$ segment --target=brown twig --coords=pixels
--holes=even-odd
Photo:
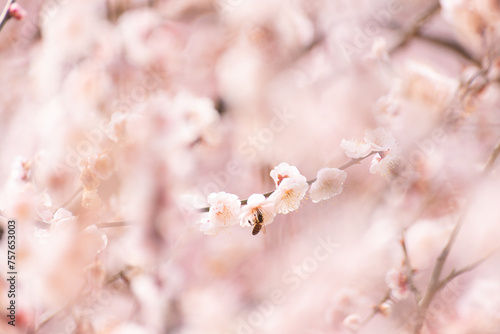
[[[500,140],[499,140],[496,145],[489,157],[489,158],[484,168],[483,173],[484,174],[486,174],[491,171],[492,168],[497,158],[500,153]]]
[[[417,18],[403,34],[402,38],[397,42],[397,44],[392,47],[389,51],[390,54],[396,51],[407,44],[410,40],[418,34],[422,26],[431,18],[437,13],[438,13],[441,7],[439,2],[437,0],[431,7],[426,10]]]
[[[473,63],[478,66],[481,66],[481,62],[473,57],[470,53],[459,44],[453,41],[448,40],[437,37],[423,34],[420,30],[413,36],[420,39],[445,48],[459,55],[463,58]]]
[[[432,273],[431,278],[424,295],[419,302],[418,307],[417,321],[413,333],[416,334],[420,334],[424,324],[427,312],[434,297],[440,288],[440,277],[447,258],[465,219],[465,213],[462,213],[451,234],[446,245],[445,246],[437,259]]]
[[[17,0],[8,0],[1,14],[0,15],[0,31],[4,26],[7,21],[11,18],[10,11],[10,6]]]
[[[97,222],[96,227],[100,229],[105,228],[112,228],[123,227],[132,226],[131,222],[127,221],[117,221],[113,222],[104,222],[98,223]]]
[[[352,159],[348,162],[337,168],[343,170],[344,170],[354,165],[359,163],[370,156],[382,152],[374,151],[365,157],[357,159]],[[211,207],[204,207],[202,208],[196,209],[196,211],[201,212],[208,212],[210,208]],[[275,190],[262,194],[266,197],[267,199]],[[314,178],[307,181],[309,185],[316,181],[316,178]],[[241,200],[241,205],[246,205],[248,200],[249,199],[243,199],[245,200]]]
[[[62,208],[64,208],[68,205],[72,203],[75,198],[83,191],[83,188],[80,187],[62,204],[54,211],[54,214],[58,210]]]
[[[362,327],[366,325],[374,316],[380,312],[380,306],[385,302],[390,299],[391,291],[389,288],[383,297],[378,303],[377,305],[373,307],[372,312],[365,318],[361,324]]]
[[[444,265],[452,247],[462,226],[465,219],[465,212],[462,213],[450,236],[446,245],[443,249],[436,261],[429,284],[423,297],[419,302],[418,308],[417,323],[414,329],[414,334],[420,334],[425,322],[426,314],[435,295],[451,281],[458,276],[474,269],[481,264],[497,251],[500,249],[498,248],[489,253],[484,257],[473,263],[461,269],[452,271],[448,276],[441,280],[440,279]],[[500,152],[500,141],[491,154],[489,159],[483,171],[483,174],[487,173],[496,159]]]
[[[500,250],[500,246],[491,251],[486,255],[480,259],[458,270],[452,270],[448,276],[439,282],[438,286],[438,290],[440,290],[444,287],[455,278],[464,273],[469,272],[474,269],[476,268],[484,262],[494,254]]]
[[[84,292],[83,287],[78,296],[71,301],[66,302],[65,304],[57,308],[48,311],[42,314],[34,327],[33,332],[34,334],[38,331],[58,315],[69,310],[74,306],[77,305],[80,300],[87,297],[92,293],[88,291]],[[108,286],[119,280],[123,280],[127,283],[128,279],[129,281],[127,274],[136,269],[135,267],[127,266],[121,270],[117,273],[113,275],[108,276],[104,283],[104,286]]]
[[[413,279],[413,271],[407,249],[406,242],[404,236],[403,236],[401,240],[401,246],[403,251],[405,266],[407,271],[408,285],[410,289],[410,290],[414,295],[417,301],[421,299],[421,294],[417,287],[415,285]]]

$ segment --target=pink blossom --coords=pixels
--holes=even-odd
[[[380,127],[374,130],[366,130],[364,139],[366,143],[370,145],[373,151],[386,151],[392,148],[396,143],[395,139],[390,132],[387,132],[384,128]]]
[[[309,191],[312,201],[315,203],[328,199],[341,193],[343,189],[343,184],[348,174],[344,171],[336,168],[324,168],[319,170],[317,175],[317,179],[311,186]]]
[[[223,192],[218,193],[213,193],[208,196],[208,202],[210,205],[209,213],[204,215],[201,220],[201,225],[200,230],[207,234],[215,234],[220,231],[226,229],[232,225],[239,223],[239,217],[241,210],[241,202],[236,195],[230,194]]]
[[[378,153],[373,157],[370,169],[370,173],[383,175],[387,174],[390,170],[396,166],[398,157],[399,150],[395,147],[385,152]]]
[[[408,277],[399,270],[394,268],[386,274],[386,282],[387,286],[391,289],[391,294],[395,299],[399,301],[404,300],[409,296],[410,292],[408,282]]]
[[[272,223],[276,214],[275,210],[275,206],[273,202],[268,199],[266,199],[264,195],[260,194],[253,194],[248,198],[247,205],[243,206],[241,210],[241,226],[251,226],[258,212],[263,216],[263,224],[266,225]]]
[[[372,148],[370,144],[360,141],[354,140],[350,140],[342,139],[341,142],[340,146],[344,151],[347,156],[353,159],[357,159],[365,157],[371,153],[372,152]]]
[[[286,214],[299,208],[301,201],[304,197],[309,186],[305,177],[301,175],[290,177],[284,178],[280,183],[277,189],[272,194],[269,199],[274,202],[277,212],[282,214]]]
[[[292,166],[285,162],[283,162],[276,166],[270,173],[270,175],[273,179],[275,183],[276,187],[278,187],[283,179],[289,177],[294,177],[300,175],[300,173],[298,169],[294,166]]]

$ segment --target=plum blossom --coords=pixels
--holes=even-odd
[[[336,168],[324,168],[318,171],[316,180],[311,186],[309,191],[312,201],[315,203],[328,199],[341,193],[343,189],[343,184],[348,174],[344,171]]]
[[[404,300],[408,297],[410,293],[407,275],[403,274],[400,270],[393,268],[386,274],[386,282],[387,286],[391,289],[391,296],[395,298],[395,299],[399,301]]]
[[[397,158],[399,151],[395,146],[394,148],[389,150],[385,152],[378,153],[373,157],[372,162],[370,169],[370,173],[384,175],[397,164]]]
[[[236,195],[223,192],[213,193],[208,196],[208,202],[210,205],[209,213],[202,216],[200,230],[206,234],[213,235],[239,222],[239,217],[241,210],[241,202]]]
[[[306,178],[300,174],[292,177],[287,177],[282,180],[277,188],[270,197],[269,199],[275,203],[275,207],[278,213],[285,214],[298,209],[300,205],[301,200],[303,199],[308,188],[308,184]]]
[[[372,146],[369,144],[361,141],[355,140],[350,140],[342,139],[341,142],[340,147],[344,150],[346,155],[352,159],[356,159],[363,158],[369,155],[372,151]]]
[[[247,205],[242,208],[241,213],[241,221],[240,223],[243,227],[252,225],[248,221],[253,221],[257,211],[260,211],[263,217],[263,223],[266,225],[272,223],[276,214],[275,210],[275,206],[273,202],[265,198],[265,196],[261,194],[253,194],[248,198]]]
[[[270,173],[270,175],[273,179],[275,183],[276,187],[278,187],[283,179],[289,177],[294,177],[300,175],[300,173],[298,169],[294,166],[292,166],[285,162],[283,162],[276,166]]]
[[[374,130],[366,130],[364,139],[366,143],[370,145],[373,151],[386,151],[392,148],[396,143],[395,139],[390,132],[385,131],[385,129],[381,127]]]

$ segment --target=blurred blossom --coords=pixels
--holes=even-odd
[[[385,302],[384,302],[378,306],[378,311],[383,315],[387,317],[388,317],[392,314],[394,306],[392,302],[391,301],[387,301]]]
[[[386,274],[386,282],[387,286],[391,289],[391,296],[395,298],[396,300],[400,301],[404,300],[409,297],[410,292],[408,284],[408,277],[399,270],[394,268]]]
[[[99,177],[98,179],[97,171],[89,165],[87,164],[83,169],[81,172],[79,180],[80,185],[86,190],[92,191],[98,188],[100,184]]]
[[[87,189],[87,188],[83,190],[81,203],[84,208],[91,208],[95,209],[100,207],[101,205],[101,200],[98,194],[98,190],[96,189]]]
[[[392,147],[394,148],[388,150],[388,151],[375,154],[372,160],[370,169],[370,173],[384,175],[388,173],[392,169],[396,166],[398,157],[399,149],[396,147]]]
[[[22,157],[18,157],[14,162],[11,171],[11,178],[18,181],[27,182],[31,180],[32,174],[33,162],[30,160],[26,158]]]
[[[66,224],[70,224],[76,222],[76,219],[71,212],[63,208],[59,208],[54,214],[52,219],[48,222],[51,223],[51,228],[56,228],[59,226],[63,226]]]
[[[117,0],[47,1],[16,2],[10,9],[20,21],[10,19],[3,28],[0,44],[2,87],[0,91],[0,249],[7,255],[8,220],[16,219],[16,327],[0,321],[0,333],[80,333],[103,334],[154,333],[380,333],[414,332],[413,317],[420,305],[409,300],[410,289],[399,238],[404,237],[415,283],[424,296],[431,274],[464,207],[468,209],[441,276],[472,264],[497,246],[499,235],[499,164],[495,149],[499,140],[500,8],[497,0],[454,0],[428,1],[381,1]],[[496,253],[443,288],[432,300],[422,333],[499,333],[499,259]],[[274,226],[264,237],[252,237],[246,228],[260,221]],[[345,163],[346,156],[351,159],[344,171],[334,167]],[[305,175],[317,175],[309,188]],[[11,288],[1,279],[0,292]],[[315,204],[336,197],[328,206]],[[491,159],[491,172],[481,172]],[[196,188],[188,201],[182,195]],[[390,298],[379,303],[390,287]],[[348,186],[349,192],[337,197]]]
[[[115,142],[117,142],[126,135],[127,123],[129,119],[128,115],[120,112],[115,112],[111,117],[111,119],[106,129],[106,134],[109,138]]]
[[[371,153],[372,152],[372,148],[370,144],[356,140],[350,140],[342,139],[340,146],[344,151],[347,156],[353,159],[357,159],[365,157]]]
[[[387,132],[384,128],[380,127],[374,130],[366,130],[364,139],[366,143],[370,145],[373,151],[386,151],[392,148],[396,143],[395,139],[390,132]]]
[[[336,168],[324,168],[319,170],[317,175],[317,179],[311,186],[309,191],[312,201],[315,203],[328,199],[341,193],[343,189],[343,184],[348,174],[344,171]]]
[[[88,161],[90,170],[97,175],[99,179],[104,180],[108,179],[112,175],[113,171],[113,163],[110,156],[105,153],[101,154],[95,154],[90,157]]]

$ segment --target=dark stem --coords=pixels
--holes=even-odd
[[[3,28],[5,24],[11,17],[9,10],[10,10],[10,6],[17,0],[8,0],[1,14],[0,15],[0,32],[2,28]]]
[[[439,1],[436,2],[415,20],[406,31],[396,45],[393,46],[389,51],[389,53],[393,53],[404,46],[414,37],[419,33],[421,27],[431,18],[437,13],[438,13],[441,7]]]

